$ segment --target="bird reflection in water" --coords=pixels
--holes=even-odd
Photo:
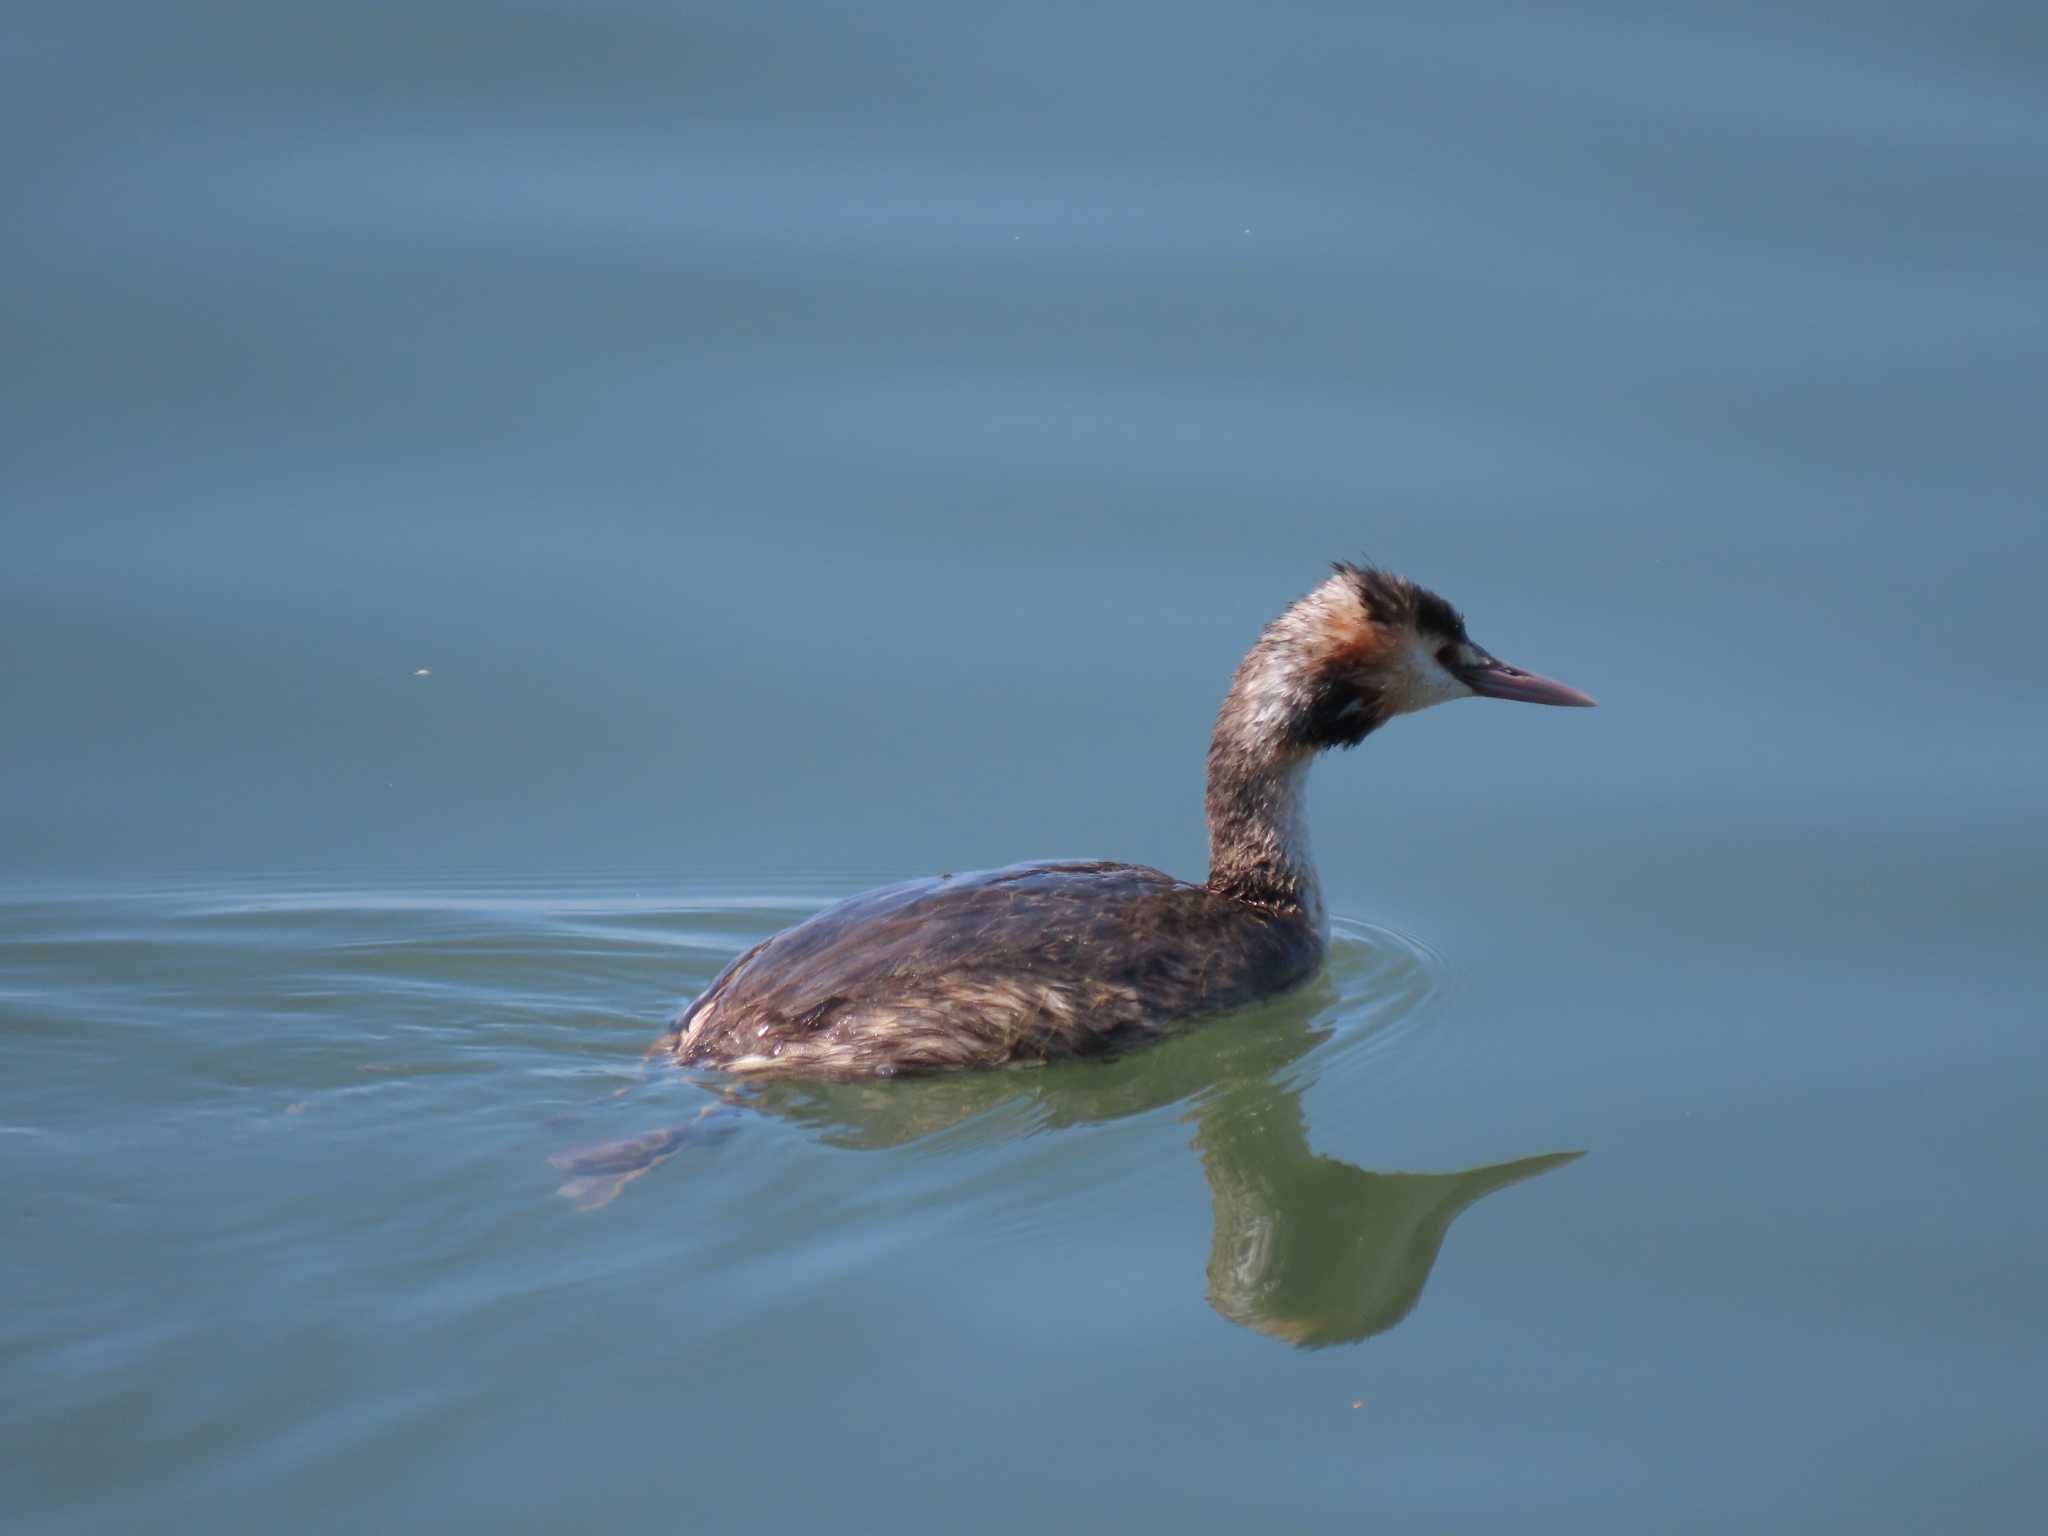
[[[1482,1196],[1576,1160],[1578,1152],[1554,1153],[1450,1173],[1371,1172],[1310,1152],[1298,1094],[1269,1084],[1227,1093],[1201,1110],[1194,1140],[1208,1178],[1214,1228],[1207,1267],[1208,1301],[1229,1320],[1305,1349],[1355,1341],[1392,1329],[1415,1307],[1452,1221]]]
[[[1395,1327],[1416,1306],[1452,1221],[1483,1196],[1572,1162],[1580,1152],[1560,1152],[1446,1173],[1372,1172],[1312,1152],[1300,1094],[1310,1075],[1295,1065],[1338,1032],[1336,991],[1326,976],[1284,999],[1231,1020],[1208,1023],[1143,1052],[1110,1060],[905,1079],[706,1081],[720,1096],[687,1122],[554,1157],[566,1176],[559,1193],[587,1211],[607,1205],[628,1184],[678,1153],[738,1130],[749,1114],[771,1114],[809,1127],[827,1144],[873,1150],[903,1145],[1002,1109],[1002,1124],[1048,1130],[1107,1122],[1185,1102],[1211,1195],[1213,1231],[1207,1267],[1208,1301],[1228,1320],[1304,1349],[1357,1341]]]

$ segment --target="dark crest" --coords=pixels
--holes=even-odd
[[[1407,579],[1371,565],[1335,562],[1332,569],[1351,584],[1362,606],[1375,624],[1397,627],[1410,625],[1451,640],[1466,639],[1464,619],[1447,600]]]

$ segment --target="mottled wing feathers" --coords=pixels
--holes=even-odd
[[[751,950],[679,1019],[671,1047],[680,1061],[735,1070],[856,1075],[919,1071],[1097,1053],[1156,1034],[1180,1019],[1239,1005],[1307,978],[1320,959],[1320,940],[1300,917],[1256,908],[1142,867],[1107,862],[1026,865],[886,887],[843,902]]]

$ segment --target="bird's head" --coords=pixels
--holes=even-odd
[[[1596,701],[1574,688],[1505,663],[1471,639],[1462,616],[1447,600],[1416,583],[1373,566],[1339,562],[1330,577],[1274,621],[1246,661],[1238,695],[1250,714],[1239,727],[1284,738],[1292,745],[1313,750],[1355,744],[1392,717],[1461,698],[1482,697],[1570,707],[1591,707]]]

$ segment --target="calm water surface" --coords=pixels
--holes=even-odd
[[[677,1527],[711,1530],[2031,1531],[2039,1522],[2048,1250],[2040,584],[2048,563],[2048,33],[2027,5],[1119,6],[270,5],[28,2],[1,26],[0,280],[0,1504],[8,1530]],[[1494,651],[1600,697],[1596,713],[1471,703],[1401,722],[1317,770],[1313,826],[1341,936],[1326,977],[1296,997],[1113,1064],[748,1096],[641,1064],[667,1015],[753,940],[865,884],[1032,858],[1107,856],[1200,871],[1200,762],[1216,698],[1256,628],[1338,557],[1370,554],[1442,588]]]

